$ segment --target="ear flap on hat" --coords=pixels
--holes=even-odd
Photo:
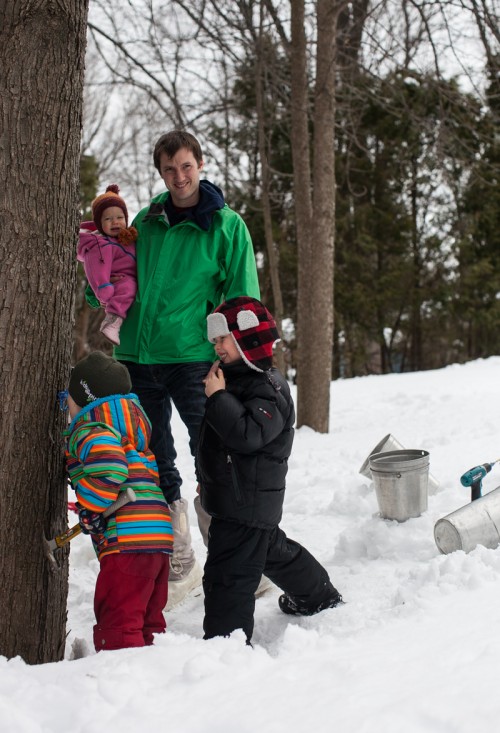
[[[237,314],[236,318],[239,330],[242,331],[258,327],[260,322],[257,316],[253,311],[249,310],[240,310]]]
[[[217,337],[229,335],[229,330],[228,323],[225,315],[219,312],[215,312],[207,316],[207,338],[211,343],[215,343]]]

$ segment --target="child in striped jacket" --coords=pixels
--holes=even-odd
[[[131,381],[126,367],[98,350],[76,364],[71,373],[67,398],[71,422],[66,434],[67,469],[78,500],[80,524],[84,533],[90,533],[100,564],[100,569],[96,584],[94,603],[96,622],[94,629],[94,644],[97,651],[149,645],[153,643],[153,634],[165,632],[166,625],[163,612],[168,596],[169,557],[173,548],[173,536],[169,509],[159,485],[156,461],[149,447],[151,425],[135,394],[131,394]],[[133,488],[137,501],[124,505],[106,520],[101,514],[128,488]]]

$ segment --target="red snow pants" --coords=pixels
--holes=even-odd
[[[169,554],[153,552],[155,553],[115,553],[104,557],[101,562],[95,590],[94,609],[96,620],[94,628],[94,645],[97,652],[104,649],[111,650],[149,645],[153,644],[153,633],[165,633],[166,623],[162,612],[168,600]]]

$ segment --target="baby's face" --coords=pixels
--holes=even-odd
[[[113,206],[105,209],[101,218],[101,228],[104,233],[109,236],[115,237],[119,234],[120,230],[126,228],[126,221],[124,213],[120,207]]]

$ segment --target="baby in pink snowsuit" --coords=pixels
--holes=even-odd
[[[105,193],[97,197],[92,203],[93,222],[82,222],[80,229],[80,235],[76,258],[83,263],[86,276],[96,297],[104,307],[106,314],[99,330],[114,344],[119,345],[119,330],[128,310],[135,298],[137,290],[136,259],[136,248],[137,230],[133,227],[128,227],[128,212],[124,200],[118,195],[119,187],[115,184],[108,186]]]

